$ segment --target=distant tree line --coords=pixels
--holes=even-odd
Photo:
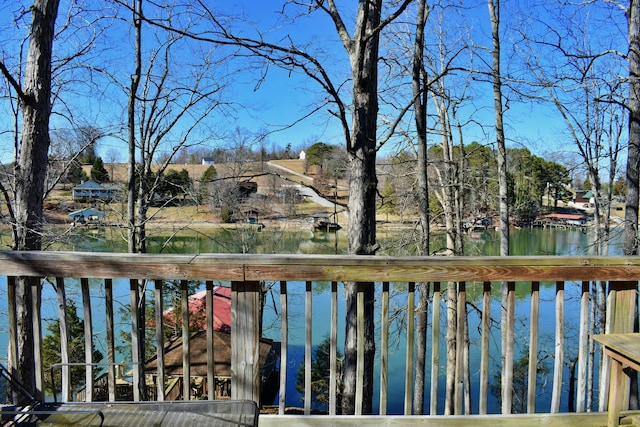
[[[538,215],[558,208],[558,203],[571,201],[572,190],[590,189],[591,184],[587,178],[583,181],[572,179],[572,171],[566,166],[535,155],[525,148],[511,148],[506,150],[508,161],[508,202],[511,207],[511,213],[516,225],[530,224]],[[453,147],[453,161],[456,166],[456,186],[462,189],[460,193],[463,218],[487,216],[498,211],[498,182],[495,172],[497,166],[496,153],[491,147],[474,142],[463,147]],[[388,214],[398,214],[407,217],[417,215],[417,203],[416,156],[407,150],[379,160],[379,168],[383,177],[379,185],[378,208]],[[430,197],[431,218],[437,222],[442,218],[443,208],[442,199],[437,196],[444,191],[444,185],[440,178],[443,173],[444,165],[441,146],[431,146],[429,150],[428,174],[431,193],[437,197]],[[618,179],[612,189],[612,193],[617,196],[623,196],[625,191],[624,180]]]

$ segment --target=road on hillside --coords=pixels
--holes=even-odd
[[[304,179],[308,181],[313,181],[311,180],[313,179],[308,176],[295,171],[278,164],[268,161],[267,164],[268,165],[274,168],[279,169],[287,173]]]
[[[309,187],[301,184],[291,186],[296,188],[301,195],[309,199],[320,206],[334,208],[334,202],[319,195],[316,191]],[[280,165],[270,162],[266,163],[270,166],[279,169],[287,173],[303,179],[307,181],[312,180],[310,177]],[[339,205],[335,207],[339,211],[338,213],[343,215],[348,221],[348,213],[345,207]]]

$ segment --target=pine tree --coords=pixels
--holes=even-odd
[[[92,179],[96,182],[101,183],[109,181],[109,176],[108,172],[104,166],[103,161],[101,157],[97,157],[94,161],[90,174]]]

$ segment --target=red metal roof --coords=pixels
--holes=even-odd
[[[227,287],[217,286],[213,288],[213,311],[214,315],[213,324],[216,331],[231,332],[231,288]],[[202,290],[189,296],[189,312],[191,316],[190,323],[195,321],[199,329],[206,330],[205,312],[206,304],[206,290]],[[170,318],[173,314],[173,307],[164,311],[164,318]]]

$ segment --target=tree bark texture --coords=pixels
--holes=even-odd
[[[425,87],[426,75],[424,68],[424,30],[428,13],[428,8],[425,0],[418,0],[412,74],[412,86],[417,142],[417,174],[420,223],[420,241],[419,250],[422,255],[429,254],[430,232],[430,223],[428,186],[427,171],[427,131],[426,116],[428,97],[428,92]],[[413,409],[414,415],[424,415],[424,410],[426,367],[427,335],[427,318],[429,302],[429,283],[418,283],[419,297],[418,309],[416,311],[416,358]]]
[[[349,187],[349,253],[359,255],[374,255],[377,249],[375,220],[377,179],[376,170],[376,136],[378,105],[378,66],[379,32],[373,30],[380,24],[381,0],[360,1],[357,18],[356,33],[349,43],[345,43],[350,58],[353,84],[352,136],[347,148],[350,160],[351,176]],[[345,340],[345,361],[343,414],[351,414],[355,413],[357,335],[356,324],[357,314],[355,302],[357,298],[357,283],[346,283],[345,288],[347,304]],[[373,307],[375,298],[372,284],[366,284],[364,293],[365,315],[365,329],[364,356],[365,364],[362,412],[366,414],[372,413],[373,381],[373,370],[375,351],[375,345]]]
[[[18,158],[15,168],[15,212],[16,216],[14,250],[40,250],[42,246],[41,232],[43,216],[43,198],[50,142],[49,131],[49,122],[51,110],[51,65],[56,16],[59,4],[59,0],[35,0],[31,9],[33,14],[24,82],[21,96],[22,118],[22,130]],[[28,391],[37,397],[42,396],[43,391],[37,389],[36,371],[33,369],[35,353],[33,315],[34,310],[39,311],[39,307],[34,307],[31,279],[24,277],[16,279],[16,288],[15,301],[11,301],[15,306],[18,343],[17,348],[17,360],[9,360],[11,368]]]
[[[629,69],[629,97],[628,101],[629,117],[628,146],[626,185],[627,189],[625,209],[624,250],[624,255],[638,255],[638,207],[640,202],[639,189],[640,143],[640,9],[640,0],[631,0],[627,13],[628,19],[628,29],[629,51],[628,55]]]
[[[488,0],[488,6],[491,20],[492,32],[492,70],[495,118],[495,127],[498,158],[499,201],[500,229],[500,256],[509,256],[509,219],[506,153],[503,120],[502,89],[501,70],[500,66],[501,56],[501,49],[499,32],[500,18],[500,0]],[[503,371],[502,382],[502,414],[511,413],[512,391],[512,385],[505,374],[513,367],[513,360],[506,355],[513,354],[507,350],[514,345],[507,338],[507,331],[508,327],[505,308],[508,292],[506,283],[502,283],[502,296],[503,306],[501,318],[502,332],[502,359]]]
[[[639,190],[640,138],[640,9],[640,0],[630,0],[630,5],[627,12],[628,18],[628,31],[629,51],[628,55],[629,69],[629,95],[628,106],[629,110],[628,153],[627,180],[627,193],[625,215],[625,224],[623,248],[625,255],[638,255],[638,206],[640,201]],[[632,377],[631,384],[630,409],[636,409],[640,406],[638,394],[638,382],[637,377]],[[634,315],[637,319],[637,300]],[[636,325],[633,330],[638,330]]]
[[[127,208],[128,242],[128,253],[134,253],[137,251],[136,214],[135,206],[136,200],[136,152],[135,123],[136,105],[137,93],[141,78],[141,48],[141,42],[142,22],[141,18],[142,12],[142,0],[136,0],[136,7],[132,17],[135,30],[135,70],[131,78],[131,83],[128,101],[128,166],[128,182],[127,193],[128,197]]]

